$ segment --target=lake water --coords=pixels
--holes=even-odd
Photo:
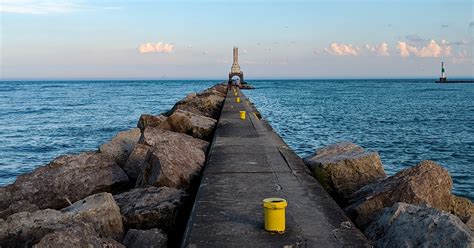
[[[436,161],[448,169],[454,181],[454,192],[474,200],[474,100],[474,84],[435,84],[433,80],[258,80],[250,82],[258,89],[244,92],[289,145],[302,157],[309,155],[317,148],[339,141],[350,140],[368,149],[379,151],[387,174],[393,174],[422,160],[429,159]],[[93,150],[120,131],[134,127],[141,113],[157,114],[171,108],[174,103],[190,92],[202,90],[220,81],[77,81],[57,82],[43,81],[39,82],[0,82],[0,185],[12,183],[17,175],[28,172],[62,154]]]

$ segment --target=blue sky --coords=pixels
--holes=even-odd
[[[162,1],[112,1],[0,0],[1,56],[0,79],[225,79],[231,65],[233,45],[240,48],[240,65],[247,78],[307,78],[438,77],[440,61],[446,61],[448,77],[474,77],[473,52],[474,32],[473,1],[450,0],[374,1]]]

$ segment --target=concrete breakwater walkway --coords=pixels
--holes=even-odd
[[[356,228],[338,205],[315,180],[300,158],[292,152],[266,121],[260,119],[254,114],[256,110],[242,93],[238,92],[241,102],[237,103],[233,91],[229,89],[219,120],[215,135],[208,155],[208,159],[183,241],[182,247],[341,247],[347,245],[354,247],[370,246],[363,234]],[[286,211],[286,230],[284,234],[272,234],[264,230],[262,200],[269,197],[283,197],[289,202]],[[239,111],[247,111],[247,118],[243,121],[239,117]]]

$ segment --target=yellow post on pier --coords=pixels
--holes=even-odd
[[[270,231],[268,232],[284,233],[286,226],[286,221],[285,210],[287,206],[286,200],[281,198],[267,198],[263,200],[264,214],[265,226],[265,230]]]

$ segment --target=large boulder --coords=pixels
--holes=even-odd
[[[391,247],[395,248],[402,247],[472,247],[474,245],[471,231],[460,219],[453,215],[424,205],[420,206],[404,203],[395,203],[392,207],[384,209],[380,216],[365,231],[366,236],[373,241],[376,247]]]
[[[169,116],[178,109],[194,113],[198,115],[209,117],[214,119],[218,119],[221,109],[225,97],[217,94],[213,94],[211,91],[207,93],[202,93],[197,95],[193,97],[183,99],[176,103],[172,109],[165,114]]]
[[[137,144],[132,152],[123,168],[125,172],[128,176],[131,182],[135,183],[138,177],[144,166],[149,159],[151,154],[151,147],[147,145],[143,144]]]
[[[65,247],[74,248],[81,248],[85,247],[92,248],[101,248],[105,247],[112,248],[125,248],[125,246],[110,238],[99,237],[92,226],[88,224],[83,223],[79,223],[72,226],[62,229],[57,230],[51,233],[46,235],[41,239],[39,243],[33,246],[33,248],[61,248]]]
[[[166,121],[162,122],[159,127],[163,129],[181,133],[187,134],[195,138],[207,140],[211,140],[214,128],[217,122],[215,119],[214,119],[178,109],[172,113],[172,115],[168,117]]]
[[[151,152],[149,160],[146,163],[137,179],[136,186],[141,187],[148,185],[157,186],[164,186],[180,188],[189,186],[191,182],[199,173],[205,162],[205,153],[209,144],[208,142],[194,138],[188,135],[160,129],[160,128],[149,127],[144,130],[142,138],[144,144],[150,146]]]
[[[100,153],[91,152],[75,155],[67,155],[58,157],[47,165],[36,169],[30,173],[19,176],[15,182],[0,191],[2,198],[0,202],[0,218],[4,218],[9,215],[18,212],[49,208],[58,209],[68,206],[69,202],[73,202],[95,193],[100,192],[113,192],[128,183],[128,177],[120,167],[108,156]]]
[[[341,203],[346,202],[355,191],[366,185],[382,179],[386,177],[380,158],[379,153],[366,151],[361,147],[350,142],[344,142],[333,144],[316,150],[314,154],[303,159],[322,186],[335,198]]]
[[[141,133],[139,128],[134,128],[129,130],[120,132],[108,142],[101,145],[99,151],[104,154],[108,155],[114,159],[119,166],[123,166],[127,160],[128,157],[133,150],[134,146],[136,145],[140,138]]]
[[[99,193],[87,197],[74,203],[70,206],[62,209],[61,211],[72,217],[73,222],[83,222],[91,224],[95,229],[96,232],[102,237],[107,237],[122,241],[124,229],[120,209],[113,197],[110,193]]]
[[[69,224],[71,219],[68,215],[64,214],[58,210],[46,209],[44,210],[39,210],[31,213],[27,212],[21,212],[10,215],[6,220],[0,219],[0,247],[29,247],[38,242],[43,236],[56,230],[67,227]]]
[[[432,161],[423,161],[415,166],[401,171],[385,180],[368,185],[362,188],[354,194],[354,198],[345,210],[349,215],[361,228],[365,228],[382,209],[391,206],[397,202],[404,202],[414,204],[427,204],[439,209],[444,209],[449,206],[451,195],[452,181],[448,171]]]
[[[115,200],[120,208],[125,228],[146,229],[158,227],[168,232],[174,231],[179,210],[186,199],[187,194],[184,191],[173,188],[163,187],[149,187],[145,188],[136,188],[124,193],[120,194],[114,196]]]
[[[72,228],[77,225],[80,226],[89,225],[96,235],[103,238],[111,238],[117,240],[121,240],[123,236],[123,225],[119,208],[115,202],[112,195],[108,193],[99,193],[78,201],[69,207],[61,210],[46,209],[33,212],[21,212],[10,215],[6,220],[0,219],[0,246],[9,247],[28,247],[40,241],[46,235],[55,231]]]
[[[137,122],[137,127],[142,131],[147,127],[158,127],[161,123],[167,119],[167,117],[163,115],[158,115],[142,114],[139,119],[138,124]]]
[[[130,229],[127,233],[123,241],[123,242],[127,247],[140,248],[167,248],[167,235],[157,228],[154,228],[149,230],[144,230]]]

